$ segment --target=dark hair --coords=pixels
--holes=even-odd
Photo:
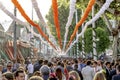
[[[20,76],[19,75],[19,73],[24,73],[24,71],[22,70],[17,70],[14,75],[16,77]]]
[[[120,65],[117,65],[116,69],[120,72]]]
[[[113,62],[112,61],[111,66],[114,66],[116,64]]]
[[[97,64],[97,62],[95,61],[92,63]]]
[[[64,63],[62,61],[61,65],[64,69]]]
[[[69,80],[74,80],[74,78],[75,77],[71,76],[70,75]]]
[[[58,60],[57,65],[61,65],[61,62],[59,61]]]
[[[77,65],[78,61],[77,58],[76,60],[75,58],[74,61]]]
[[[53,63],[52,62],[48,62],[48,67],[54,66],[53,65]]]
[[[61,80],[62,80],[62,70],[59,68],[57,68],[55,72],[58,79]]]
[[[78,69],[78,65],[76,63],[74,66],[74,69]]]
[[[48,60],[44,60],[44,64],[48,64]]]
[[[111,64],[110,63],[110,62],[106,62],[105,65]]]
[[[49,80],[59,80],[56,78],[49,78]]]
[[[43,62],[43,60],[41,58],[39,61],[39,64],[42,64]]]
[[[87,65],[91,65],[92,63],[89,59],[87,62]]]

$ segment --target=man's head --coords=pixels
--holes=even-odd
[[[2,74],[2,80],[14,80],[14,76],[13,73],[9,72],[6,72]]]
[[[120,74],[120,66],[119,64],[116,68],[117,75],[118,74]]]
[[[7,69],[10,70],[11,70],[13,65],[12,62],[8,62],[7,65]]]
[[[78,65],[76,63],[74,66],[74,69],[78,69]]]
[[[97,62],[95,60],[93,63],[93,67],[96,67],[97,66]]]
[[[52,67],[53,65],[53,63],[52,62],[48,62],[48,67]]]
[[[87,62],[88,67],[89,66],[93,63],[89,60]]]
[[[15,72],[15,79],[18,80],[25,80],[25,74],[23,70],[19,70]]]
[[[39,64],[42,64],[43,62],[43,60],[41,58],[39,61]]]
[[[74,59],[74,64],[78,64],[78,60],[76,59]]]
[[[44,65],[47,65],[48,64],[48,60],[44,60]]]
[[[106,62],[105,64],[107,68],[110,68],[111,64],[110,62]]]

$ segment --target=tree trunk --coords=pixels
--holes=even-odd
[[[115,61],[118,57],[117,58],[118,50],[118,44],[119,34],[118,34],[114,36],[113,37],[113,43],[112,47],[113,51],[113,58]]]
[[[118,51],[118,47],[119,33],[120,33],[119,29],[119,25],[116,24],[116,28],[114,28],[116,29],[112,28],[112,25],[109,20],[107,16],[105,15],[107,14],[103,14],[104,19],[107,25],[107,27],[111,33],[113,37],[113,46],[112,44],[113,55],[112,55],[114,60],[118,59],[117,58]]]

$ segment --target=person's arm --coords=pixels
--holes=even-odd
[[[116,80],[114,75],[112,78],[112,80]]]

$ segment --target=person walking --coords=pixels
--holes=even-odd
[[[81,72],[83,76],[83,80],[93,80],[94,74],[95,76],[94,69],[91,67],[92,63],[89,59],[87,62],[87,63],[86,67],[83,68]]]
[[[105,73],[99,72],[97,72],[95,75],[93,80],[106,80],[106,78],[104,74]]]
[[[116,68],[117,75],[114,75],[112,78],[112,80],[120,80],[120,66],[119,64]]]

